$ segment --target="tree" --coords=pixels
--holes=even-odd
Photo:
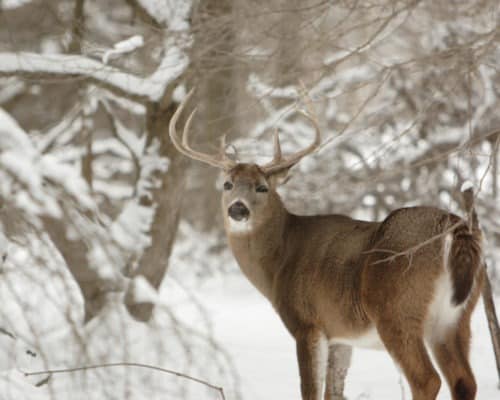
[[[187,45],[182,33],[186,27],[189,8],[166,10],[153,16],[138,2],[118,5],[128,17],[128,23],[138,23],[137,32],[147,32],[152,26],[166,28],[161,31],[153,32],[155,43],[146,49],[157,53],[157,66],[152,58],[141,56],[141,62],[134,66],[120,65],[119,60],[113,61],[121,55],[137,51],[144,45],[142,36],[136,36],[114,45],[114,49],[103,51],[102,60],[95,59],[85,47],[89,36],[102,35],[102,41],[112,42],[123,37],[120,17],[111,19],[106,27],[98,32],[88,32],[102,14],[98,4],[76,0],[73,15],[62,21],[71,29],[71,37],[66,53],[49,54],[26,52],[1,53],[2,65],[0,75],[17,77],[16,82],[26,82],[16,95],[16,105],[13,112],[26,105],[22,98],[30,88],[39,82],[43,84],[44,96],[57,95],[62,91],[60,85],[51,84],[54,80],[63,79],[69,87],[78,87],[77,95],[72,98],[74,106],[65,110],[58,125],[40,137],[44,143],[42,152],[53,152],[62,145],[61,136],[69,125],[74,131],[69,146],[86,149],[80,160],[74,158],[73,163],[81,162],[82,174],[88,185],[86,191],[93,195],[92,206],[87,208],[84,214],[73,207],[67,207],[60,216],[43,216],[42,221],[45,229],[60,252],[80,287],[85,300],[85,321],[92,319],[103,306],[107,291],[120,289],[119,278],[103,277],[100,273],[105,267],[94,263],[120,263],[111,267],[130,276],[144,275],[153,287],[158,288],[166,271],[179,219],[180,205],[184,184],[184,161],[172,148],[167,139],[166,129],[175,104],[172,95],[188,64],[188,58],[184,51]],[[112,132],[101,139],[129,154],[132,169],[126,178],[131,191],[127,196],[116,199],[98,187],[103,180],[95,171],[101,161],[116,149],[112,147],[101,155],[94,149],[99,146],[96,129],[105,126]],[[102,244],[132,253],[120,259],[108,260],[92,260],[92,251],[103,252],[88,247],[86,234],[103,229],[94,221],[101,212],[108,219],[100,238]],[[139,229],[135,232],[127,232],[133,240],[145,234],[141,248],[125,249],[119,238],[113,237],[115,227],[133,217],[134,212],[146,213],[150,213],[149,226],[127,224],[126,229]],[[135,304],[131,290],[126,297],[131,314],[142,321],[150,319],[152,304]],[[73,221],[75,212],[90,224],[75,237],[68,235],[68,216]],[[59,39],[43,38],[36,46],[64,47]],[[8,10],[3,13],[30,13],[40,6],[35,2],[24,6],[21,10]],[[124,126],[131,122],[144,131],[142,138]],[[123,114],[132,111],[136,114],[127,122],[122,122]],[[65,8],[62,2],[53,5],[55,14]],[[164,187],[177,188],[170,191]]]

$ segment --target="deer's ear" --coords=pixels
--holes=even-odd
[[[287,183],[291,176],[288,174],[290,169],[291,168],[285,168],[281,170],[273,173],[268,176],[267,179],[271,187],[276,188],[279,186]]]

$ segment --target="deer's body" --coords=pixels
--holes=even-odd
[[[440,379],[430,359],[427,348],[432,352],[449,385],[453,400],[474,400],[477,386],[468,361],[471,314],[479,296],[484,274],[481,257],[481,235],[473,206],[471,189],[463,192],[469,217],[467,221],[445,211],[431,207],[414,207],[395,210],[382,222],[358,221],[342,215],[298,216],[288,212],[276,191],[277,178],[319,144],[319,128],[315,142],[309,148],[283,160],[276,135],[276,155],[269,165],[261,166],[214,159],[191,150],[187,145],[187,133],[191,116],[186,124],[182,145],[176,137],[174,126],[182,105],[172,120],[170,134],[177,148],[189,156],[223,168],[225,172],[225,180],[222,207],[229,245],[242,271],[258,290],[269,299],[296,342],[303,400],[321,400],[326,375],[325,400],[341,399],[342,394],[330,379],[336,363],[328,345],[339,344],[385,349],[402,369],[411,387],[414,400],[435,400],[440,387]]]
[[[257,216],[253,224],[247,223],[246,229],[235,228],[231,216],[225,211],[225,226],[230,247],[242,271],[257,289],[270,300],[290,333],[297,339],[299,359],[303,340],[306,354],[301,364],[301,379],[314,381],[319,373],[314,369],[325,369],[326,351],[331,343],[388,350],[409,377],[415,399],[434,399],[439,389],[439,378],[428,357],[425,344],[432,350],[445,375],[450,376],[450,386],[456,400],[474,399],[475,384],[468,362],[469,325],[471,313],[479,297],[484,271],[479,267],[480,253],[480,233],[469,234],[466,221],[451,213],[432,207],[414,207],[395,210],[383,222],[370,222],[355,220],[343,215],[300,216],[289,213],[274,191],[271,206]],[[250,181],[258,176],[258,166],[240,164],[227,179]],[[303,384],[303,399],[319,400],[321,388]],[[463,285],[469,285],[465,297],[456,304],[453,300]],[[466,266],[457,265],[458,252],[465,252]],[[223,199],[223,211],[237,198]],[[457,346],[452,352],[446,346]]]
[[[226,228],[230,247],[242,271],[257,289],[270,300],[292,335],[303,324],[321,324],[328,338],[352,337],[354,333],[367,326],[367,319],[358,313],[350,312],[361,297],[361,253],[369,247],[369,243],[379,224],[354,220],[341,215],[309,216],[299,216],[288,213],[283,207],[283,216],[279,222],[272,221],[272,230],[263,228],[245,232],[234,232]]]

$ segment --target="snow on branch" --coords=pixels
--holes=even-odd
[[[96,84],[117,91],[126,96],[143,100],[158,101],[163,95],[168,85],[177,79],[184,71],[188,64],[188,56],[178,47],[173,45],[167,47],[163,59],[154,73],[147,77],[141,77],[120,69],[81,55],[55,54],[40,54],[28,52],[0,52],[0,76],[7,76],[18,75],[32,77],[40,79],[58,77],[81,77],[91,80]]]
[[[107,65],[109,60],[119,57],[121,55],[132,52],[144,45],[144,40],[142,36],[138,35],[135,35],[127,39],[114,44],[113,49],[107,50],[102,57],[102,62]]]
[[[174,1],[156,0],[133,0],[134,3],[148,14],[152,18],[157,22],[161,24],[165,24],[170,31],[179,31],[188,29],[189,26],[187,20],[188,20],[191,8],[191,0],[178,0]]]
[[[43,155],[37,150],[27,134],[9,114],[0,108],[0,179],[2,183],[0,187],[0,196],[13,201],[17,207],[32,215],[45,214],[60,217],[61,211],[58,202],[58,196],[54,196],[54,191],[63,191],[77,201],[84,208],[91,209],[95,205],[89,194],[87,184],[74,168],[49,154]]]
[[[23,6],[32,2],[32,0],[2,0],[0,3],[0,10],[12,10]]]

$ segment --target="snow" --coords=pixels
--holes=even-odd
[[[462,185],[460,191],[463,192],[467,191],[467,190],[475,188],[472,182],[468,180],[466,180]]]
[[[147,11],[150,16],[160,23],[165,23],[170,31],[180,31],[187,30],[189,27],[188,20],[191,7],[191,0],[138,0],[138,3]]]
[[[140,175],[137,184],[137,196],[140,197],[146,196],[147,197],[151,197],[151,190],[152,190],[161,186],[161,181],[158,177],[157,171],[163,173],[167,171],[169,163],[166,158],[159,156],[160,144],[156,139],[148,148],[145,154],[142,155],[140,159]]]
[[[69,165],[62,162],[52,155],[42,154],[37,150],[27,134],[11,116],[0,108],[0,177],[2,177],[2,186],[0,186],[0,192],[5,198],[14,199],[16,206],[31,214],[37,215],[43,213],[57,217],[61,215],[61,211],[58,201],[58,197],[53,193],[61,188],[76,199],[82,207],[92,208],[94,203],[90,197],[87,185],[78,170]]]
[[[193,322],[205,318],[200,309],[191,307],[184,301],[184,307],[178,307],[175,303],[181,296],[172,296],[176,291],[184,296],[186,292],[178,290],[178,286],[171,279],[164,288],[162,300],[143,278],[139,276],[130,282],[136,286],[135,295],[137,300],[161,301],[152,320],[146,324],[135,321],[128,313],[123,304],[123,292],[108,293],[106,306],[100,314],[86,325],[81,324],[83,307],[80,293],[69,271],[59,256],[36,239],[21,246],[11,242],[12,249],[0,279],[0,326],[15,333],[16,338],[0,333],[0,400],[68,399],[81,400],[157,399],[173,398],[220,400],[218,393],[199,384],[187,382],[181,378],[149,370],[118,367],[114,368],[52,375],[46,386],[34,387],[46,375],[25,377],[22,373],[79,366],[123,361],[143,363],[166,368],[217,383],[222,372],[219,367],[224,365],[224,356],[208,338],[206,323],[193,326]],[[184,324],[178,314],[188,310],[192,320],[190,324]],[[36,357],[26,353],[27,348],[35,353]],[[196,363],[192,359],[192,354],[196,354]],[[206,365],[214,366],[207,370]]]
[[[126,204],[118,217],[111,226],[109,231],[114,241],[122,247],[124,251],[136,254],[140,254],[145,248],[150,246],[151,242],[151,238],[148,234],[153,220],[155,209],[151,207],[146,207],[139,204],[134,198]]]
[[[133,303],[144,303],[149,302],[154,304],[159,303],[159,297],[158,293],[154,287],[142,276],[135,276],[131,283],[132,287],[130,291],[132,295],[131,299]]]
[[[24,131],[13,117],[0,107],[0,151],[23,148],[26,152],[30,153],[34,151],[32,144]]]
[[[3,0],[1,1],[0,2],[0,10],[12,10],[23,6],[32,2],[34,0]]]
[[[0,372],[0,399],[5,400],[47,400],[51,399],[48,393],[40,390],[28,381],[22,372],[15,370],[10,370],[8,371]]]
[[[2,80],[0,79],[1,88],[0,86],[0,104],[4,104],[14,98],[24,90],[26,89],[26,84],[22,81],[16,78],[9,78]]]
[[[117,58],[121,55],[132,52],[144,45],[144,40],[142,36],[138,35],[134,35],[134,36],[114,44],[113,49],[108,50],[104,53],[102,57],[102,61],[104,64],[108,64],[108,61],[113,58]]]
[[[209,281],[198,294],[214,318],[215,337],[223,344],[233,358],[241,375],[243,399],[264,400],[272,398],[284,398],[292,400],[300,400],[300,392],[298,370],[295,354],[295,344],[268,301],[261,296],[239,273],[234,277]],[[347,400],[372,399],[401,400],[400,373],[386,352],[382,351],[356,348],[353,353],[353,362],[348,374],[346,389]],[[495,363],[482,303],[477,305],[472,322],[473,337],[471,355],[471,360],[478,384],[478,400],[492,400],[499,397]],[[445,381],[438,396],[439,400],[451,400]],[[404,382],[405,399],[412,397],[408,385]],[[500,304],[497,298],[497,309]]]
[[[8,252],[8,248],[9,244],[8,240],[4,234],[3,230],[1,229],[2,227],[0,223],[0,270],[1,268],[1,264],[3,259],[7,256]]]
[[[146,109],[144,105],[140,103],[130,100],[124,97],[118,96],[111,92],[102,88],[95,88],[95,93],[97,97],[101,100],[109,101],[117,105],[121,108],[132,114],[139,115],[145,115]]]
[[[154,73],[147,77],[141,77],[102,63],[87,57],[78,55],[60,54],[43,55],[29,52],[20,52],[14,53],[0,52],[0,72],[9,73],[43,73],[68,76],[78,75],[91,78],[136,96],[145,97],[152,101],[158,101],[165,91],[166,87],[179,77],[185,70],[188,64],[188,56],[172,42],[166,45],[165,53],[159,65]]]
[[[139,135],[135,132],[126,127],[122,122],[115,118],[114,122],[117,133],[121,140],[126,143],[127,147],[133,152],[136,157],[141,157],[145,149],[146,139],[146,135]]]
[[[249,75],[247,85],[247,89],[254,97],[264,98],[270,95],[274,97],[295,100],[299,96],[299,92],[296,86],[288,86],[280,88],[271,86],[265,83],[254,73]]]
[[[186,97],[187,93],[185,85],[181,84],[182,85],[178,85],[174,90],[172,94],[172,98],[175,102],[179,103]]]

